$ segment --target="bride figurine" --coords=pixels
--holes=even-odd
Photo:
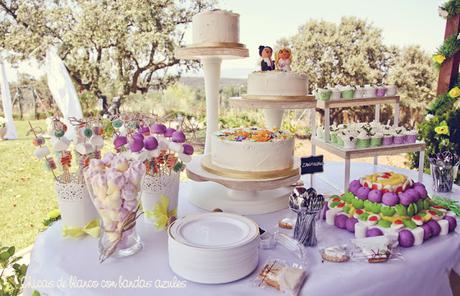
[[[273,53],[273,49],[271,47],[262,45],[260,46],[259,47],[259,54],[261,57],[262,58],[261,63],[261,71],[270,71],[275,70],[275,64],[273,60],[271,58]]]
[[[281,48],[275,55],[275,59],[276,69],[282,71],[288,72],[292,70],[290,66],[292,59],[291,50],[288,48]]]

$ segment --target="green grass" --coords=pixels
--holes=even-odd
[[[26,247],[34,243],[37,235],[43,227],[42,221],[50,210],[57,207],[57,201],[55,195],[53,177],[51,172],[45,170],[44,166],[44,162],[37,159],[32,155],[35,148],[32,144],[33,135],[25,136],[29,128],[27,121],[17,121],[15,122],[18,133],[18,139],[9,141],[0,141],[0,232],[0,245],[7,246],[15,245],[18,249]],[[31,121],[34,127],[45,127],[45,120],[39,121]]]

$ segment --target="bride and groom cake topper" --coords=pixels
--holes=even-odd
[[[267,71],[278,70],[287,72],[291,70],[290,65],[292,60],[292,56],[290,48],[285,47],[279,49],[275,54],[275,61],[272,60],[273,50],[270,46],[261,45],[259,48],[259,54],[261,58],[261,71]]]

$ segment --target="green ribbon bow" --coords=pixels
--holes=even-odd
[[[168,197],[164,195],[160,195],[160,201],[155,204],[154,207],[153,211],[144,211],[144,215],[145,214],[147,218],[154,220],[154,224],[157,229],[160,230],[164,230],[168,226],[168,222],[171,217],[175,217],[177,214],[177,209],[174,209],[170,211],[168,210],[169,206],[169,201],[170,201]]]
[[[99,237],[100,233],[100,223],[98,219],[94,219],[86,224],[83,228],[74,227],[74,228],[64,225],[63,229],[62,230],[62,234],[64,237],[68,237],[77,238],[86,234],[96,238]]]

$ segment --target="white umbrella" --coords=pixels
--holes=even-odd
[[[11,97],[9,89],[9,85],[6,74],[6,70],[5,65],[1,57],[0,58],[0,76],[1,92],[3,108],[6,122],[6,127],[7,131],[4,139],[17,139],[17,134],[13,119],[13,115]]]
[[[75,128],[69,124],[69,118],[83,119],[83,117],[80,102],[69,74],[63,62],[58,55],[55,48],[49,48],[46,54],[46,60],[45,64],[49,89],[68,126],[68,130],[65,136],[69,139],[73,139],[75,132]]]

